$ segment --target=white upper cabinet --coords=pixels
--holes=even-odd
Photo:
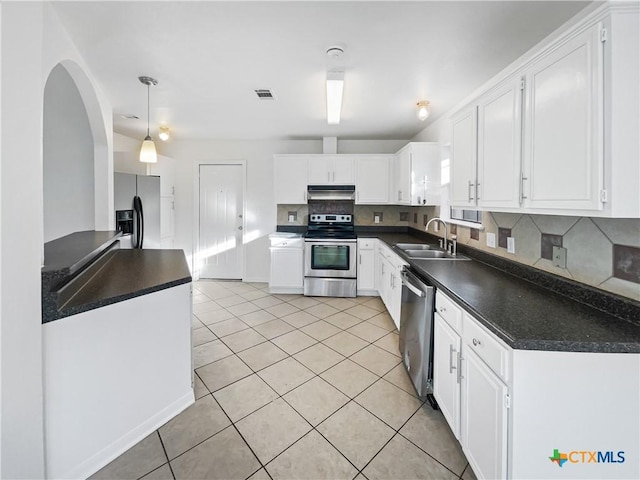
[[[303,204],[307,203],[306,193],[307,191],[307,156],[283,155],[274,155],[274,193],[276,204]]]
[[[566,41],[543,56],[526,70],[525,139],[523,181],[525,207],[541,208],[598,210],[603,208],[599,192],[603,187],[603,132],[602,123],[603,75],[603,48],[601,38],[601,24],[599,23]]]
[[[441,181],[441,163],[440,144],[431,142],[412,142],[398,151],[393,162],[393,183],[391,203],[403,205],[438,205],[440,201]]]
[[[521,121],[522,89],[523,83],[519,76],[498,86],[479,99],[478,104],[478,135],[476,197],[478,206],[486,208],[520,207],[521,137]]]
[[[308,184],[313,185],[350,184],[355,184],[355,165],[354,158],[350,156],[330,155],[309,156],[308,163]]]
[[[474,104],[456,115],[452,120],[451,166],[450,201],[452,206],[476,206],[477,142],[477,108]]]
[[[356,204],[385,204],[389,203],[390,156],[367,155],[355,159],[356,175]]]
[[[621,7],[607,3],[522,62],[510,72],[510,77],[498,79],[496,85],[452,117],[451,170],[451,206],[474,207],[484,210],[569,215],[640,218],[640,201],[637,193],[640,189],[640,143],[636,140],[640,127],[640,8],[637,4]]]

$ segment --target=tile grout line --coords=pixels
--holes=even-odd
[[[393,355],[394,354],[374,344],[376,342],[393,332],[393,330],[389,331],[382,336],[372,341],[367,340],[357,336],[350,332],[347,332],[359,339],[367,342],[367,345],[347,356],[345,356],[340,352],[323,343],[326,340],[332,337],[348,330],[338,327],[341,331],[329,336],[322,340],[312,337],[316,342],[314,344],[304,348],[292,354],[285,351],[287,357],[280,360],[259,370],[255,370],[246,363],[245,361],[237,354],[254,347],[265,343],[267,342],[261,342],[261,343],[237,352],[233,352],[233,355],[237,356],[249,369],[252,373],[242,378],[246,378],[254,373],[273,390],[273,389],[258,373],[268,368],[289,358],[291,358],[307,369],[309,368],[293,356],[297,354],[320,344],[336,352],[344,357],[344,359],[334,365],[327,368],[321,372],[318,373],[311,371],[314,375],[312,377],[284,393],[280,394],[274,390],[278,397],[267,404],[262,406],[235,422],[231,421],[225,411],[225,413],[234,426],[235,427],[236,423],[259,410],[265,407],[277,399],[281,399],[297,414],[307,422],[307,423],[312,429],[294,442],[268,462],[266,463],[269,464],[283,453],[289,449],[303,438],[307,436],[309,432],[314,430],[319,434],[349,462],[358,472],[358,474],[362,474],[362,472],[377,456],[386,446],[390,441],[398,435],[409,442],[449,471],[455,475],[457,474],[451,470],[445,465],[440,462],[430,454],[400,433],[400,431],[417,413],[425,404],[425,400],[423,400],[418,397],[412,396],[419,399],[421,401],[421,405],[406,419],[398,429],[396,429],[389,425],[382,419],[378,417],[375,413],[371,412],[365,407],[356,401],[355,398],[376,384],[381,380],[383,380],[391,386],[396,388],[401,391],[410,395],[410,394],[383,377],[386,375],[398,366],[402,361],[396,364],[382,375],[380,375],[370,370],[365,366],[358,363],[353,360],[350,360],[354,363],[375,375],[377,378],[373,383],[353,397],[346,395],[349,400],[339,408],[317,424],[320,425],[337,413],[352,401],[359,406],[389,427],[394,431],[394,435],[384,444],[362,469],[359,469],[337,448],[326,437],[308,420],[291,404],[283,397],[286,395],[309,382],[317,377],[319,377],[326,382],[320,375],[340,363],[347,359],[352,359],[350,358],[366,348],[372,345],[384,351]],[[323,318],[319,318],[315,321],[302,327],[297,327],[288,323],[280,317],[276,317],[274,320],[279,319],[290,325],[295,329],[290,332],[287,332],[272,338],[266,340],[281,350],[272,340],[297,330],[306,335],[301,329],[325,319]],[[366,321],[369,325],[378,326],[368,321],[375,316],[383,312],[379,312],[368,319],[359,319],[362,321],[348,328],[352,328],[357,325],[359,325]],[[343,394],[345,393],[331,383],[329,381],[328,384],[335,388]],[[265,466],[259,458],[258,460],[269,476],[270,476]],[[241,380],[241,379],[238,380],[218,390],[220,390]],[[257,332],[255,333],[261,334],[252,326],[248,327]],[[346,310],[340,310],[336,313],[344,312]],[[244,438],[238,431],[244,441],[248,444]],[[459,477],[463,474],[467,467],[465,468]],[[252,453],[257,457],[251,448]],[[224,411],[222,406],[219,407]],[[213,392],[209,393],[213,396]]]
[[[165,455],[166,460],[167,458],[167,463],[169,467],[172,476],[174,480],[175,480],[175,475],[172,468],[170,459],[169,459],[164,442],[158,428],[156,431]],[[148,472],[146,475],[152,472]]]

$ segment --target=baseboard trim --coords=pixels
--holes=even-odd
[[[143,422],[115,441],[62,475],[53,475],[57,478],[66,478],[70,479],[87,478],[101,469],[168,421],[173,418],[195,402],[194,391],[191,389],[175,401]],[[48,473],[47,478],[51,477]]]

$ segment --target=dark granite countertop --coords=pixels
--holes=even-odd
[[[513,349],[585,352],[640,353],[640,326],[627,318],[621,318],[613,313],[598,309],[476,260],[411,260],[398,249],[394,250],[408,262],[416,273],[451,297]],[[401,242],[428,243],[423,237],[404,233],[378,233],[370,231],[358,233],[360,237],[376,237],[391,246]],[[638,308],[637,303],[629,300],[631,312]]]
[[[120,232],[78,232],[45,244],[45,264],[42,269],[42,322],[45,323],[182,284],[191,282],[191,277],[183,250],[120,250],[117,240]]]
[[[68,274],[72,274],[78,271],[94,259],[97,255],[114,242],[121,236],[121,232],[113,231],[83,231],[73,233],[52,241],[45,243],[44,248],[44,265],[42,268],[42,272],[63,271]]]
[[[191,282],[191,277],[183,250],[174,250],[128,249],[109,252],[102,268],[95,272],[60,309],[60,315],[66,316],[75,314],[182,284]]]

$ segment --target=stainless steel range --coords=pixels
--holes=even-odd
[[[355,232],[353,214],[323,213],[321,214],[310,214],[307,232],[305,236],[305,262],[304,295],[316,296],[356,297],[357,257],[357,238]]]

